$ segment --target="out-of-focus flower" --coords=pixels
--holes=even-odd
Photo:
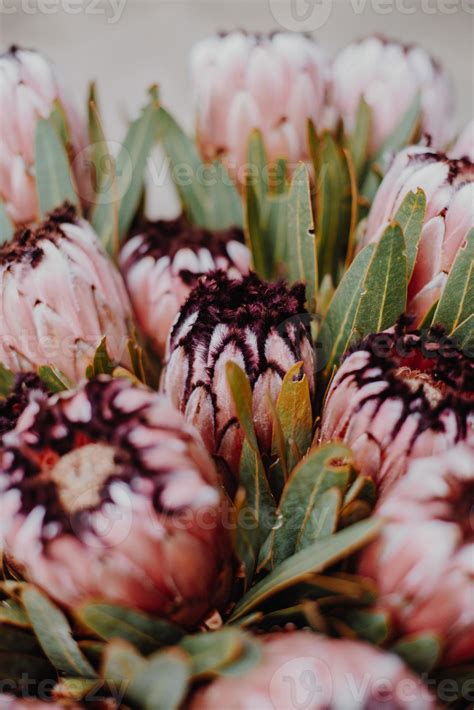
[[[243,242],[243,235],[240,229],[234,228],[215,232],[191,225],[182,217],[175,220],[150,223],[122,247],[120,262],[137,320],[144,334],[150,338],[158,354],[163,356],[171,327],[181,307],[199,278],[205,273],[219,269],[223,270],[232,278],[237,278],[248,273],[250,265],[250,252]]]
[[[52,362],[69,378],[76,381],[84,377],[85,369],[102,337],[106,335],[108,350],[111,356],[125,365],[129,364],[126,347],[131,309],[122,279],[104,252],[94,231],[86,221],[79,219],[72,207],[65,206],[53,212],[35,229],[20,229],[12,241],[0,246],[0,361],[15,372],[32,370],[36,366]]]
[[[472,162],[474,162],[474,118],[465,127],[458,137],[454,145],[451,149],[449,154],[453,159],[467,158]]]
[[[56,702],[40,701],[42,700],[32,697],[25,698],[23,697],[16,697],[11,695],[1,694],[0,697],[0,710],[66,710],[67,707],[70,710],[75,710],[79,708],[78,704],[69,702],[66,704]]]
[[[411,147],[399,153],[383,181],[377,193],[369,215],[366,231],[361,246],[378,240],[389,222],[394,218],[401,203],[409,192],[422,188],[427,197],[427,208],[413,273],[409,284],[408,299],[408,311],[416,317],[416,322],[419,323],[439,297],[443,289],[449,271],[460,247],[464,244],[469,231],[474,225],[474,165],[467,158],[455,160],[423,148]]]
[[[321,49],[308,37],[293,33],[275,33],[270,35],[250,34],[239,31],[202,40],[194,48],[191,60],[192,77],[197,108],[197,137],[202,154],[207,161],[222,156],[233,174],[247,162],[247,145],[250,132],[258,127],[262,132],[269,159],[286,158],[292,163],[308,157],[307,121],[311,118],[318,128],[323,119],[328,75],[328,63]]]
[[[463,440],[474,446],[474,401],[472,394],[474,383],[474,363],[455,348],[448,338],[437,332],[424,340],[416,332],[408,333],[401,324],[394,332],[386,332],[368,336],[345,358],[330,387],[322,415],[321,438],[324,442],[339,437],[352,448],[357,466],[363,474],[370,476],[378,483],[380,492],[384,492],[405,473],[411,460],[443,452]]]
[[[377,513],[387,521],[379,538],[362,553],[359,568],[360,573],[376,580],[380,591],[379,604],[393,613],[396,629],[400,634],[433,633],[438,635],[443,645],[442,663],[449,665],[462,663],[474,659],[474,608],[473,601],[474,567],[473,495],[474,491],[474,448],[461,444],[442,454],[413,461],[406,475],[392,489],[378,507]]]
[[[421,130],[429,136],[432,146],[441,150],[453,138],[454,106],[452,83],[442,68],[428,53],[418,46],[405,46],[396,41],[377,36],[372,36],[346,46],[335,59],[332,66],[331,103],[343,119],[345,130],[350,134],[354,128],[359,103],[362,97],[370,107],[371,117],[369,151],[371,155],[376,153],[399,124],[418,93],[421,95],[422,117]]]
[[[4,399],[0,399],[0,437],[7,432],[15,428],[18,419],[30,402],[47,397],[47,389],[45,385],[35,373],[16,374],[14,385],[10,393]]]
[[[368,710],[378,707],[386,707],[392,710],[427,710],[436,707],[435,699],[425,685],[404,664],[398,657],[362,642],[350,640],[333,639],[306,631],[273,634],[262,637],[262,655],[260,661],[243,676],[220,678],[197,692],[190,704],[191,710],[217,710],[224,707],[230,710],[246,710],[251,707],[260,710],[296,710],[303,707],[307,710],[348,709]]]
[[[128,381],[100,376],[73,393],[30,404],[19,420],[15,430],[5,435],[0,465],[0,539],[7,557],[11,557],[27,579],[37,584],[60,603],[69,606],[94,598],[153,611],[188,626],[194,625],[226,598],[231,570],[230,545],[223,519],[223,500],[217,472],[198,434],[164,396],[134,386]]]
[[[34,173],[36,127],[38,119],[48,117],[58,101],[63,109],[70,135],[72,154],[79,154],[86,145],[86,126],[73,108],[65,93],[53,66],[38,52],[12,47],[8,52],[0,56],[0,197],[5,204],[8,213],[13,222],[25,224],[38,219],[38,204]],[[88,180],[85,162],[79,159],[74,162],[79,193],[83,198],[88,195]]]
[[[314,355],[309,330],[308,315],[305,309],[305,288],[299,285],[289,289],[282,283],[270,284],[261,280],[253,272],[240,280],[233,280],[221,272],[216,272],[201,279],[185,303],[171,332],[168,359],[163,381],[164,389],[174,403],[199,430],[210,452],[224,459],[233,473],[238,471],[243,436],[238,423],[226,376],[226,363],[233,360],[246,372],[253,389],[253,411],[256,430],[262,450],[268,451],[271,445],[272,419],[267,397],[277,398],[284,375],[296,363],[302,360],[311,392],[314,392]]]

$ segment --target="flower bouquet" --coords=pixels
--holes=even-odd
[[[0,60],[0,708],[68,707],[215,710],[219,708],[313,710],[465,708],[474,703],[474,163],[473,123],[456,138],[451,82],[444,69],[421,48],[374,36],[350,45],[330,60],[311,38],[294,33],[252,34],[239,31],[202,41],[191,52],[191,73],[196,105],[196,137],[190,139],[166,108],[155,85],[114,155],[105,136],[94,84],[84,114],[74,109],[55,69],[39,52],[12,47]],[[145,213],[145,174],[155,144],[164,151],[182,207],[175,219],[151,221]]]

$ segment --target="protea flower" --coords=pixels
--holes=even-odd
[[[73,710],[78,707],[75,703],[62,704],[62,703],[43,701],[33,697],[23,698],[25,697],[16,697],[11,695],[1,694],[0,697],[0,710],[65,710],[68,708]]]
[[[224,459],[233,473],[238,471],[242,442],[242,435],[238,423],[226,376],[226,362],[233,361],[246,371],[253,389],[253,409],[256,431],[262,450],[268,451],[271,444],[272,427],[267,394],[276,400],[284,374],[296,363],[302,361],[311,392],[314,392],[314,357],[309,330],[308,315],[305,309],[305,289],[300,284],[288,290],[283,283],[271,284],[262,281],[253,272],[240,280],[232,280],[222,272],[216,272],[201,279],[185,303],[171,332],[168,360],[163,379],[163,387],[174,403],[199,430],[210,452]]]
[[[398,208],[407,194],[420,188],[424,189],[427,200],[427,209],[414,269],[409,286],[409,300],[408,309],[419,323],[441,294],[449,271],[460,247],[464,244],[468,232],[474,225],[474,164],[466,158],[455,160],[423,148],[410,147],[399,154],[384,179],[377,193],[369,215],[366,232],[361,246],[379,239],[388,223],[395,217]]]
[[[203,157],[209,161],[222,156],[233,175],[247,162],[247,144],[250,132],[257,128],[262,131],[269,159],[286,158],[291,164],[308,157],[307,122],[310,117],[317,127],[323,119],[328,75],[328,63],[321,49],[308,37],[292,33],[275,33],[270,35],[250,34],[241,31],[212,37],[200,42],[192,49],[191,70],[197,109],[197,138]],[[239,179],[243,181],[243,174],[238,174]]]
[[[221,490],[216,470],[197,433],[162,395],[132,385],[129,381],[101,376],[86,383],[79,391],[30,404],[19,419],[16,429],[5,436],[0,466],[0,543],[28,580],[37,584],[61,604],[71,606],[95,598],[158,613],[182,624],[193,626],[226,597],[231,568],[229,539],[224,527]]]
[[[70,134],[72,155],[80,153],[87,144],[85,123],[81,120],[69,101],[53,66],[38,52],[12,47],[8,52],[0,56],[0,198],[5,204],[8,213],[13,222],[24,224],[34,221],[38,216],[38,205],[34,173],[36,124],[39,118],[47,118],[55,107],[55,102],[59,101],[64,112]],[[80,196],[87,197],[88,181],[85,161],[77,159],[74,163]]]
[[[16,374],[14,385],[7,397],[0,401],[0,437],[15,427],[19,417],[31,401],[42,399],[47,396],[47,388],[35,373]]]
[[[417,94],[421,95],[422,112],[421,131],[428,135],[432,146],[438,149],[443,149],[453,136],[454,105],[452,83],[438,62],[419,46],[407,46],[393,40],[377,36],[372,36],[346,46],[336,57],[332,66],[331,103],[342,118],[345,129],[349,134],[354,130],[358,107],[362,97],[370,107],[371,115],[369,154],[374,155],[398,126]]]
[[[28,371],[37,366],[52,362],[69,378],[76,381],[84,377],[85,369],[102,337],[106,335],[109,354],[116,360],[128,364],[126,347],[131,310],[121,277],[109,261],[90,225],[78,217],[72,207],[65,206],[50,214],[48,218],[35,229],[19,229],[12,242],[0,246],[0,332],[1,344],[0,361],[14,371]]]
[[[328,708],[368,710],[378,707],[386,707],[392,710],[427,710],[436,707],[436,702],[428,689],[404,664],[398,657],[362,642],[350,640],[333,639],[306,631],[277,633],[262,637],[262,655],[259,662],[244,675],[222,677],[197,692],[190,704],[191,710],[217,710],[224,707],[230,710],[246,710],[251,707],[260,710],[296,710],[303,707],[307,710],[324,710]]]
[[[411,460],[443,452],[463,440],[474,446],[474,401],[472,394],[474,379],[474,363],[457,350],[451,342],[439,332],[435,332],[429,337],[423,338],[416,332],[407,332],[401,324],[394,332],[386,332],[368,336],[344,359],[330,387],[322,415],[321,436],[322,441],[338,438],[344,440],[352,449],[358,469],[376,481],[381,492],[385,491],[405,473]]]
[[[450,152],[450,157],[455,158],[467,158],[472,162],[474,162],[474,118],[465,127],[458,137]]]
[[[474,608],[472,595],[474,579],[474,540],[472,523],[474,480],[474,448],[460,444],[445,453],[413,461],[405,477],[397,483],[378,507],[377,512],[387,521],[380,537],[363,552],[359,567],[361,573],[375,579],[380,591],[379,604],[392,612],[396,629],[400,634],[433,633],[439,637],[445,647],[441,663],[445,665],[457,664],[474,660]]]
[[[164,355],[167,338],[176,315],[200,276],[210,271],[221,269],[227,272],[232,279],[248,273],[250,264],[250,252],[244,244],[241,230],[237,228],[214,232],[191,225],[182,217],[175,220],[150,223],[127,243],[122,250],[120,262],[137,320],[144,334],[149,337],[159,355]]]

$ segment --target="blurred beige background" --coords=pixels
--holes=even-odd
[[[351,39],[375,32],[399,38],[405,42],[419,42],[447,66],[455,81],[460,126],[474,115],[474,0],[119,0],[0,0],[0,42],[3,49],[14,43],[42,50],[59,65],[78,103],[85,102],[88,80],[97,79],[101,106],[110,140],[121,141],[128,116],[135,113],[143,103],[147,86],[159,82],[163,103],[173,111],[188,129],[192,128],[192,101],[188,78],[188,56],[190,47],[195,41],[216,31],[240,28],[261,30],[286,29],[310,31],[331,55]]]

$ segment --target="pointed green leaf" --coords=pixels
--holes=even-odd
[[[261,206],[257,192],[253,185],[250,181],[246,187],[245,216],[245,230],[251,251],[252,255],[253,268],[261,277],[267,279],[271,278],[273,267],[269,258],[269,250],[265,242],[266,233],[262,228],[262,215]]]
[[[66,201],[72,204],[80,211],[80,203],[74,183],[66,150],[52,122],[47,119],[40,119],[37,124],[36,133],[36,149],[35,162],[36,184],[41,214],[43,217],[49,212],[59,207]]]
[[[182,639],[180,646],[190,657],[193,676],[200,678],[215,675],[222,668],[238,660],[244,650],[245,636],[237,627],[225,627],[212,633],[203,633],[186,636]]]
[[[0,246],[6,242],[11,241],[14,235],[14,227],[7,213],[4,203],[0,202]]]
[[[425,634],[415,634],[412,636],[403,638],[390,648],[390,650],[400,656],[405,662],[409,666],[418,673],[428,673],[435,667],[441,655],[442,649],[442,641],[438,635],[427,633]]]
[[[313,419],[310,393],[308,381],[303,368],[303,363],[299,362],[290,368],[284,377],[276,405],[276,410],[285,444],[287,468],[291,471],[298,462],[307,452],[311,444]]]
[[[351,153],[356,174],[360,178],[366,165],[368,157],[368,145],[370,133],[370,108],[362,95],[359,102],[354,129],[347,142],[348,147]]]
[[[368,641],[373,644],[380,645],[388,640],[389,634],[389,614],[386,612],[361,609],[349,609],[343,611],[342,620],[356,633],[357,637]]]
[[[474,314],[472,314],[452,332],[451,337],[459,349],[465,353],[467,357],[474,357]]]
[[[23,607],[16,601],[12,599],[0,601],[0,624],[11,624],[19,627],[26,628],[30,628],[30,621]]]
[[[238,419],[241,426],[253,450],[258,452],[258,445],[253,421],[252,404],[252,391],[250,383],[245,373],[235,362],[229,361],[226,365],[226,373],[229,387],[235,406]]]
[[[310,512],[306,518],[296,542],[295,553],[304,549],[318,540],[336,533],[342,501],[342,494],[340,489],[336,486],[328,489],[316,496],[314,503]]]
[[[336,533],[331,537],[320,540],[289,558],[276,567],[272,572],[248,591],[237,605],[232,615],[231,620],[237,619],[256,609],[265,601],[276,594],[302,581],[312,573],[319,572],[334,564],[357,551],[373,539],[379,533],[382,523],[377,518],[373,517]]]
[[[474,227],[467,236],[466,242],[459,250],[450,272],[433,318],[433,323],[442,325],[448,334],[452,334],[465,321],[473,315],[474,311]]]
[[[88,603],[76,609],[75,613],[80,621],[104,640],[110,640],[116,638],[122,639],[132,644],[143,654],[147,655],[163,646],[171,645],[177,643],[183,635],[183,631],[170,622],[154,617],[142,612],[116,605],[101,603]]]
[[[314,449],[299,463],[288,479],[279,504],[278,515],[279,524],[274,534],[273,557],[273,564],[277,565],[303,547],[305,536],[310,534],[307,528],[309,524],[314,529],[314,523],[312,517],[317,500],[325,491],[336,486],[344,491],[351,473],[350,466],[351,452],[344,444],[330,443]],[[325,521],[320,521],[323,526]]]
[[[398,224],[391,223],[387,228],[375,248],[364,281],[364,291],[357,311],[354,328],[360,338],[371,333],[379,332],[395,324],[399,316],[405,311],[407,296],[407,258],[403,234]]]
[[[315,165],[316,183],[316,195],[317,239],[319,272],[321,276],[328,274],[332,276],[334,283],[338,283],[340,264],[345,257],[350,234],[352,210],[352,196],[351,177],[346,156],[331,133],[327,132],[321,138],[317,152],[317,161]]]
[[[125,695],[125,700],[134,707],[138,707],[144,710],[178,710],[187,694],[191,668],[187,655],[175,647],[168,650],[159,652],[150,657],[145,666],[133,674],[127,687]]]
[[[104,374],[112,375],[116,365],[111,359],[108,353],[107,346],[107,340],[104,336],[96,349],[92,363],[87,369],[86,375],[90,378],[97,375]]]
[[[308,170],[304,164],[300,164],[296,169],[292,180],[288,202],[288,259],[287,274],[290,282],[302,281],[306,286],[306,295],[309,312],[315,312],[316,296],[318,285],[316,243],[312,210],[309,177]]]
[[[56,393],[63,391],[69,390],[74,388],[74,384],[67,378],[68,377],[53,365],[49,365],[47,366],[40,366],[38,369],[38,375],[44,384],[49,388],[51,392]]]
[[[195,144],[182,130],[175,120],[164,108],[160,108],[158,118],[158,136],[170,161],[175,185],[180,195],[185,213],[191,222],[210,229],[224,229],[231,226],[242,226],[243,220],[241,199],[232,181],[221,164],[205,165],[200,159]]]
[[[58,671],[75,677],[94,678],[96,674],[93,668],[81,652],[72,635],[71,629],[65,616],[45,595],[32,585],[26,585],[22,592],[22,601],[36,635],[42,647],[45,654]]]
[[[324,372],[326,379],[349,346],[353,335],[357,312],[364,290],[364,281],[375,250],[375,244],[369,244],[356,257],[341,281],[332,299],[325,318],[322,324],[319,339],[319,344],[322,350],[321,362],[327,362]]]
[[[406,246],[408,265],[408,282],[413,272],[426,210],[426,196],[423,190],[419,188],[416,193],[411,191],[406,195],[397,212],[394,218],[394,222],[398,223],[402,230]]]

